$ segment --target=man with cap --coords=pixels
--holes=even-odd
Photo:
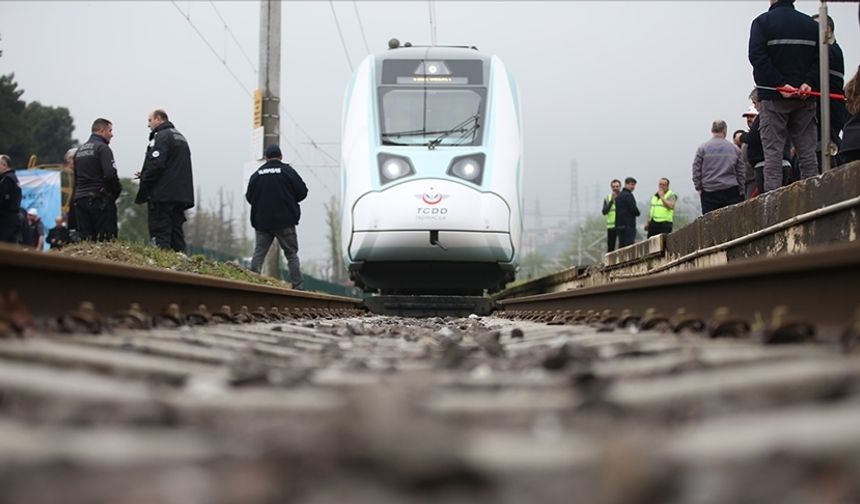
[[[256,243],[251,266],[252,271],[259,272],[265,257],[274,239],[277,239],[286,257],[292,285],[294,289],[302,290],[303,282],[298,254],[298,243],[296,229],[301,215],[299,203],[306,198],[308,190],[303,180],[290,165],[282,162],[282,154],[279,146],[272,144],[265,149],[266,163],[259,167],[250,177],[246,193],[246,199],[251,206],[251,223],[255,230]]]
[[[740,134],[735,136],[735,144],[741,149],[741,153],[745,168],[745,185],[744,190],[746,199],[750,198],[756,193],[757,185],[757,178],[754,164],[749,161],[748,150],[749,152],[749,145],[746,141],[748,135],[752,130],[758,116],[758,112],[755,105],[751,105],[741,116],[746,120],[748,131],[740,131]],[[758,130],[758,124],[755,129]],[[758,140],[760,144],[760,136]]]
[[[21,231],[21,226],[20,207],[22,195],[20,184],[14,171],[11,166],[11,158],[5,154],[0,154],[0,242],[13,243],[18,243]]]
[[[137,175],[140,180],[140,187],[134,202],[140,204],[147,203],[149,232],[151,241],[160,248],[184,253],[186,249],[183,225],[185,221],[185,210],[194,207],[194,195],[192,169],[190,150],[187,140],[175,127],[164,110],[157,109],[148,115],[148,126],[151,131],[143,168]]]
[[[41,250],[44,248],[45,234],[45,229],[38,212],[37,208],[30,208],[26,213],[27,222],[23,228],[21,244],[27,246],[35,248],[37,250]]]

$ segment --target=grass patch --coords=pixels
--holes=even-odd
[[[161,249],[151,245],[117,240],[108,242],[82,242],[64,247],[59,253],[65,255],[162,269],[204,275],[219,278],[285,288],[289,288],[290,284],[277,279],[257,274],[236,264],[216,261],[201,255],[188,256],[175,252]]]

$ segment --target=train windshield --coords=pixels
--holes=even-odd
[[[481,144],[481,129],[486,91],[483,87],[433,89],[421,87],[384,87],[380,89],[381,123],[382,127],[381,142],[387,145],[425,145],[431,147],[465,145],[473,146]]]

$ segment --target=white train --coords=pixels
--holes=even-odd
[[[500,59],[466,47],[400,47],[395,40],[388,52],[368,56],[356,70],[345,93],[342,139],[342,244],[344,260],[357,286],[386,294],[479,294],[498,290],[515,277],[522,230],[521,187],[523,167],[521,117],[516,83]]]

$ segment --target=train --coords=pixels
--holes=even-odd
[[[523,172],[522,121],[516,81],[498,56],[485,54],[470,46],[402,46],[394,39],[386,52],[368,55],[356,69],[346,88],[343,110],[341,148],[342,254],[353,283],[365,291],[386,294],[431,294],[478,295],[499,290],[516,277],[523,223],[521,192]]]

